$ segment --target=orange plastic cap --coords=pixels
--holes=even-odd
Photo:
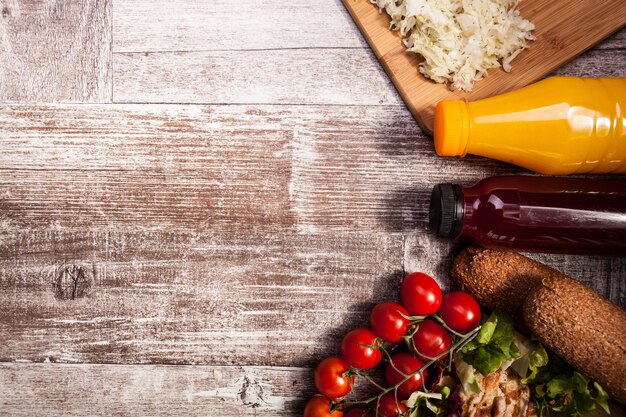
[[[436,107],[434,122],[434,134],[435,150],[439,156],[465,156],[466,150],[469,133],[469,118],[466,101],[460,100],[445,100],[439,102]]]

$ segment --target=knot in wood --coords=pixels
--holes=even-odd
[[[260,381],[257,381],[256,379],[245,376],[243,380],[242,385],[238,393],[238,397],[242,404],[247,407],[255,408],[259,407],[266,402],[264,398],[264,391]]]
[[[64,300],[70,300],[86,296],[88,294],[91,287],[91,277],[82,266],[71,264],[61,268],[53,283],[56,298]]]

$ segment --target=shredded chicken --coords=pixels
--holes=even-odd
[[[530,398],[530,392],[529,387],[521,383],[521,378],[511,369],[494,371],[486,377],[479,374],[477,376],[477,381],[481,388],[481,392],[473,394],[468,396],[461,391],[460,394],[463,401],[463,417],[537,417],[536,409],[534,404]]]

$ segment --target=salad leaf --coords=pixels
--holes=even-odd
[[[454,393],[446,402],[442,408],[442,412],[439,416],[446,417],[461,417],[463,408],[463,401],[458,393]]]
[[[534,395],[537,405],[539,416],[548,415],[552,417],[577,417],[587,412],[595,410],[600,406],[606,413],[610,413],[607,401],[609,397],[602,387],[596,381],[591,381],[586,377],[570,368],[556,356],[551,356],[547,364],[538,368],[533,379],[534,382],[541,381],[535,386]]]
[[[427,391],[434,391],[441,382],[444,376],[446,369],[445,365],[440,362],[435,362],[429,371],[429,375],[427,387]]]
[[[476,379],[475,370],[472,366],[460,359],[458,355],[454,358],[455,369],[458,377],[462,385],[463,391],[468,395],[481,392],[481,388]]]
[[[601,386],[573,369],[557,356],[549,352],[536,341],[524,340],[515,331],[512,320],[503,312],[495,310],[483,324],[476,337],[463,347],[455,360],[456,373],[463,385],[464,390],[468,393],[474,392],[475,388],[481,389],[475,381],[475,370],[486,376],[496,369],[511,366],[523,377],[522,382],[531,386],[539,417],[578,417],[585,413],[600,408],[609,413],[607,394]]]
[[[528,358],[529,360],[528,365],[528,369],[532,372],[525,378],[521,380],[525,385],[529,382],[534,380],[537,376],[540,368],[545,367],[548,363],[548,354],[544,347],[540,346],[539,348],[529,353]]]
[[[486,344],[492,339],[497,326],[497,317],[492,314],[488,320],[484,323],[483,323],[481,328],[476,338],[477,341],[482,344]]]
[[[436,392],[441,394],[443,399],[447,399],[450,396],[451,392],[452,392],[450,387],[446,386],[441,386],[436,389]]]
[[[608,405],[608,401],[609,397],[600,384],[594,381],[593,384],[594,389],[596,390],[597,394],[594,398],[595,401],[597,405],[601,407],[607,414],[610,414],[610,410]]]
[[[552,398],[556,398],[558,395],[573,391],[575,387],[574,388],[574,383],[573,378],[566,375],[560,375],[555,377],[548,381],[546,385],[547,391],[547,395]]]
[[[463,360],[485,376],[501,366],[505,361],[519,357],[520,353],[515,341],[515,331],[513,323],[510,317],[505,313],[499,310],[494,310],[488,319],[483,323],[481,328],[476,337],[461,349],[460,353]]]
[[[438,405],[430,400],[442,401],[443,397],[442,393],[428,393],[421,391],[416,391],[411,394],[411,396],[403,403],[412,409],[410,417],[420,417],[428,414],[427,410],[437,415],[440,410]]]
[[[441,400],[443,399],[443,394],[439,393],[429,393],[421,391],[414,391],[410,396],[404,403],[409,407],[412,408],[419,404],[421,402],[428,399]]]

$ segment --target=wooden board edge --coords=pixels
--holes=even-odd
[[[378,43],[373,38],[373,29],[369,27],[369,20],[363,19],[363,15],[374,13],[381,14],[381,18],[389,23],[389,18],[378,12],[376,5],[364,0],[342,0],[344,5],[391,80],[407,107],[422,130],[427,134],[432,136],[432,131],[435,103],[425,107],[416,105],[413,99],[410,86],[408,88],[398,79],[398,75],[392,69],[390,61],[393,57],[401,56],[406,52],[396,32],[389,30],[381,34],[376,34],[378,41],[383,36],[388,42],[395,38],[395,45],[389,50],[382,51]],[[620,26],[612,28],[600,27],[590,44],[576,51],[570,56],[565,57],[546,67],[539,76],[519,80],[503,91],[497,91],[493,93],[481,94],[480,86],[471,93],[451,93],[451,99],[466,97],[470,100],[480,99],[514,90],[538,81],[548,76],[561,66],[573,60],[596,45],[609,36],[626,27],[626,2],[620,3],[624,9],[624,21]],[[445,85],[437,84],[427,87],[431,90],[440,88],[447,89]],[[424,78],[423,82],[430,82],[416,71],[413,76]],[[504,74],[503,69],[493,69],[489,72],[500,73]],[[411,66],[417,66],[420,60],[414,60],[415,64]],[[372,9],[364,12],[365,7]],[[615,13],[621,13],[617,9]],[[525,50],[522,54],[529,52]]]

